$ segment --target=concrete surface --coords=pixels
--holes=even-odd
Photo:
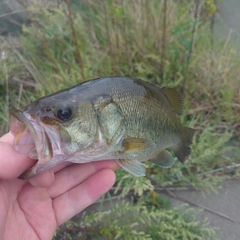
[[[228,220],[217,215],[203,210],[199,215],[198,214],[199,219],[203,219],[207,218],[209,222],[209,226],[215,228],[217,234],[221,240],[240,240],[240,181],[238,180],[224,181],[221,191],[220,189],[217,194],[213,193],[205,193],[193,191],[178,191],[174,192],[182,197],[191,201],[197,204],[202,205],[213,210],[224,214],[239,222],[234,223]],[[176,206],[184,203],[184,202],[171,197],[170,199],[173,206]]]

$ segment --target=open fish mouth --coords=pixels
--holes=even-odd
[[[59,132],[56,127],[48,125],[42,123],[38,116],[33,115],[26,111],[23,112],[19,110],[14,110],[10,112],[12,113],[10,131],[14,137],[14,142],[13,146],[16,151],[20,153],[27,153],[31,159],[38,159],[37,163],[30,169],[21,175],[19,178],[26,179],[40,173],[41,166],[51,159],[55,156],[63,155],[61,147],[61,141]]]
[[[15,150],[20,153],[29,153],[31,159],[38,159],[38,156],[33,156],[33,152],[37,152],[36,147],[40,146],[40,139],[42,134],[38,134],[42,132],[43,131],[39,131],[39,127],[40,126],[36,127],[37,123],[33,123],[31,123],[31,116],[18,110],[11,112],[12,116],[11,121],[10,131],[13,135],[15,137],[14,139],[14,143],[13,145]],[[35,125],[35,129],[33,125],[33,124]]]

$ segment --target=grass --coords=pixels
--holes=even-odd
[[[0,110],[1,132],[7,132],[9,120],[8,108],[12,106],[24,107],[32,101],[40,97],[79,83],[85,80],[105,76],[127,76],[136,77],[165,86],[176,88],[184,94],[185,103],[183,116],[181,120],[184,125],[194,128],[196,132],[192,148],[192,153],[185,164],[177,163],[171,169],[161,169],[147,162],[147,178],[136,178],[121,170],[117,172],[117,182],[115,193],[123,196],[133,196],[139,200],[131,201],[111,210],[113,214],[100,211],[91,215],[83,217],[77,222],[70,222],[65,225],[69,232],[68,239],[75,239],[72,234],[77,234],[72,225],[79,227],[79,222],[89,225],[94,224],[91,228],[86,227],[86,236],[94,237],[95,231],[105,237],[110,239],[114,236],[124,239],[176,239],[202,239],[201,234],[209,234],[212,238],[215,233],[209,231],[194,218],[189,219],[186,214],[173,209],[153,209],[155,203],[151,200],[151,196],[156,186],[192,186],[197,189],[203,189],[216,190],[222,180],[227,177],[239,176],[239,169],[226,170],[212,174],[212,169],[223,169],[227,166],[239,163],[240,154],[235,145],[229,145],[229,140],[239,142],[240,125],[239,121],[240,117],[239,70],[240,57],[238,52],[231,43],[230,38],[214,38],[213,18],[217,16],[216,12],[217,6],[212,0],[200,5],[200,1],[185,0],[180,2],[171,0],[165,1],[111,1],[99,1],[87,0],[79,2],[75,1],[68,1],[57,6],[51,4],[44,6],[37,2],[29,7],[23,3],[29,17],[30,24],[23,26],[20,42],[10,44],[8,39],[1,38],[1,50],[5,52],[5,57],[0,59],[0,79],[4,79],[0,85]],[[144,235],[137,231],[138,227],[130,224],[141,224],[133,217],[127,225],[120,219],[115,219],[114,211],[130,209],[146,217],[156,212],[155,220],[150,218],[151,230]],[[172,226],[171,234],[165,238],[161,235],[153,236],[151,232],[157,231],[157,225],[155,221],[163,221],[165,214],[180,220],[188,227],[180,235],[174,231],[181,229],[183,225],[166,224],[166,230]],[[108,226],[108,222],[114,222],[113,228],[107,227],[99,233],[99,223],[96,219],[100,219],[102,224]],[[124,231],[128,231],[130,225],[133,230],[129,236],[121,235]],[[61,239],[62,233],[60,229],[56,239]],[[141,202],[145,194],[145,205]]]

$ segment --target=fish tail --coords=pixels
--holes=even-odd
[[[182,132],[182,137],[180,142],[178,146],[174,149],[173,150],[178,159],[183,163],[190,154],[191,152],[190,146],[189,146],[192,142],[193,137],[194,133],[194,129],[185,127],[183,127]]]

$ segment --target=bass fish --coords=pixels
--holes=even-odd
[[[38,160],[34,166],[22,174],[19,178],[27,179],[43,172],[66,160],[75,163],[82,163],[94,161],[114,159],[126,171],[136,176],[145,176],[144,161],[148,160],[164,168],[170,168],[174,163],[176,158],[166,149],[171,149],[177,158],[183,163],[191,151],[189,146],[192,142],[194,130],[181,125],[177,116],[182,113],[183,100],[180,94],[173,89],[158,86],[139,79],[123,77],[104,77],[85,82],[73,87],[39,99],[29,105],[23,110],[13,110],[10,130],[14,137],[14,149],[21,153],[28,153],[30,158]]]

